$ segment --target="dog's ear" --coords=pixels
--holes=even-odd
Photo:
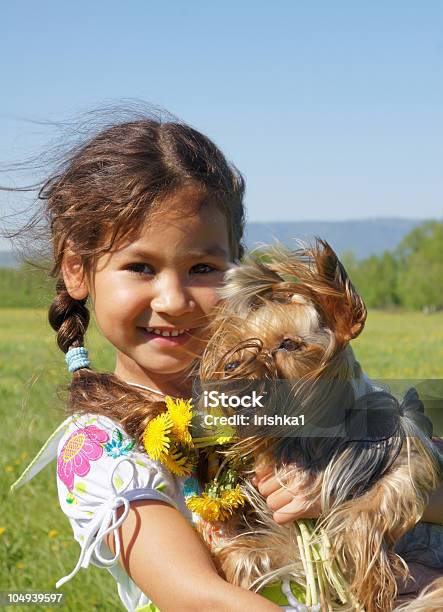
[[[331,329],[346,342],[351,340],[359,335],[363,328],[367,317],[367,310],[363,300],[355,289],[344,267],[331,247],[326,241],[317,238],[315,247],[309,250],[314,262],[314,273],[317,272],[319,282],[312,286],[313,299],[320,303],[325,317]]]
[[[273,288],[277,285],[284,282],[280,275],[268,267],[265,261],[262,261],[259,255],[252,255],[245,257],[244,262],[239,266],[233,267],[226,272],[225,277],[225,285],[219,292],[221,297],[227,299],[230,311],[240,316],[247,316],[250,310],[263,303],[264,298],[272,296]]]

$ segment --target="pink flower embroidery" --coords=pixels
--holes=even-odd
[[[102,444],[108,441],[109,437],[107,433],[93,425],[76,430],[68,439],[62,449],[57,462],[57,471],[60,478],[71,491],[74,484],[74,475],[85,476],[90,470],[90,461],[98,460],[103,455],[103,448]]]

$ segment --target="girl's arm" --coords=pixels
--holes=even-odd
[[[166,503],[154,500],[138,500],[130,503],[130,512],[119,529],[121,548],[120,562],[128,574],[137,585],[158,607],[163,612],[177,609],[183,611],[208,610],[232,612],[250,610],[267,612],[278,610],[279,607],[259,595],[228,583],[219,576],[213,563],[209,552],[185,518],[174,508]],[[107,544],[115,552],[113,535],[109,534]]]

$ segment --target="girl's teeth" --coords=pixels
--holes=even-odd
[[[190,331],[188,330],[172,330],[171,332],[167,331],[163,331],[158,329],[151,328],[147,328],[147,331],[151,333],[155,333],[156,335],[160,335],[166,337],[171,337],[169,336],[175,337],[181,335],[186,331]]]

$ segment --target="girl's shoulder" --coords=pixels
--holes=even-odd
[[[107,416],[88,413],[82,414],[74,414],[66,420],[66,428],[59,445],[59,449],[67,444],[69,439],[70,449],[77,448],[81,441],[84,446],[88,444],[91,446],[101,446],[106,455],[116,458],[127,454],[136,447],[136,441],[128,435],[120,424]],[[73,442],[76,441],[77,445]]]
[[[102,486],[106,480],[112,487],[112,481],[106,476],[112,473],[117,465],[123,462],[129,464],[124,466],[127,472],[131,464],[134,472],[139,475],[143,470],[155,475],[163,471],[161,465],[151,460],[146,454],[116,421],[106,416],[86,413],[73,415],[67,419],[65,431],[58,444],[57,461],[57,474],[59,482],[71,493],[85,485],[87,479],[91,485],[96,480]]]
[[[57,458],[57,479],[59,498],[63,510],[70,514],[82,515],[83,511],[91,512],[90,506],[96,508],[117,498],[130,500],[142,498],[161,499],[175,506],[180,505],[181,488],[177,478],[171,474],[163,464],[148,457],[145,451],[124,430],[117,422],[103,415],[89,414],[71,416],[66,422],[66,427],[58,445]]]
[[[119,423],[109,417],[102,414],[90,413],[74,413],[66,419],[65,423],[67,428],[71,429],[93,426],[99,426],[108,429],[111,427],[118,428],[123,431],[123,429]]]
[[[142,464],[148,466],[148,458],[136,446],[135,440],[129,437],[120,425],[108,417],[94,414],[83,414],[79,415],[73,415],[66,421],[66,428],[58,446],[57,461],[57,473],[59,478],[71,492],[77,476],[84,477],[89,474],[96,462],[100,462],[100,467],[109,467],[112,462],[118,458],[138,454],[142,455],[146,462],[142,460]]]

